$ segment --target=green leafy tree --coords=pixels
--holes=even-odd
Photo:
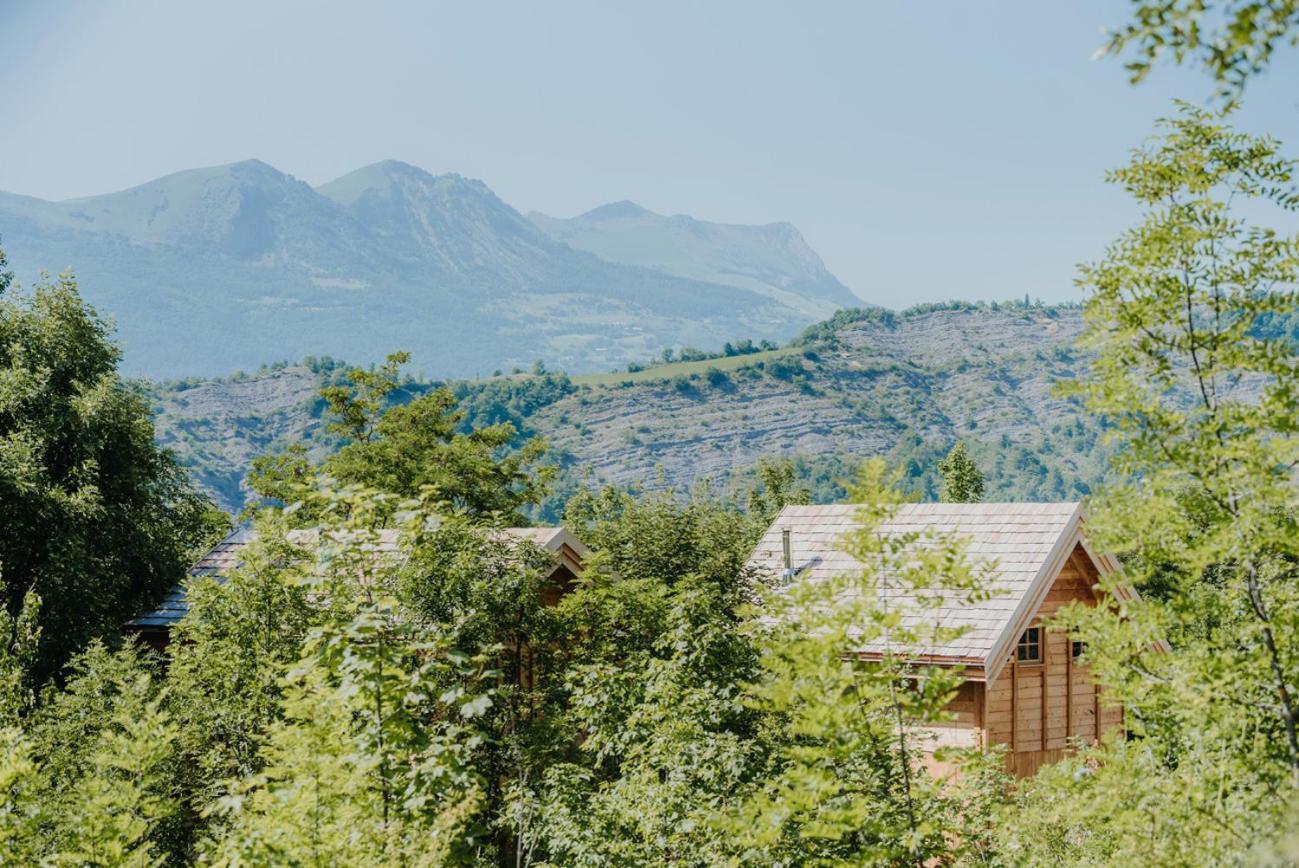
[[[206,826],[202,813],[223,791],[227,780],[248,777],[262,770],[262,752],[270,726],[282,717],[285,675],[299,658],[308,629],[321,617],[321,606],[310,603],[302,576],[307,566],[307,552],[286,538],[286,523],[277,512],[269,511],[258,517],[257,538],[241,552],[242,563],[220,580],[201,576],[187,582],[188,614],[173,630],[169,653],[167,709],[178,726],[178,763],[173,781],[186,813],[171,844],[174,861],[188,861]]]
[[[1134,83],[1144,80],[1160,60],[1169,59],[1178,64],[1189,61],[1202,65],[1220,86],[1220,93],[1227,97],[1238,97],[1248,81],[1268,67],[1278,47],[1296,44],[1299,38],[1299,4],[1293,0],[1134,0],[1132,15],[1128,23],[1111,33],[1100,53],[1122,55],[1130,50],[1131,59],[1125,64]]]
[[[1006,826],[1008,853],[1027,853],[1031,838],[1055,842],[1040,858],[1091,863],[1231,864],[1275,840],[1299,785],[1296,680],[1299,676],[1299,498],[1293,476],[1299,461],[1299,357],[1293,344],[1265,335],[1268,318],[1296,307],[1299,251],[1294,238],[1246,221],[1244,216],[1296,210],[1293,162],[1281,156],[1276,141],[1234,132],[1216,115],[1184,105],[1176,117],[1161,121],[1161,135],[1111,176],[1147,209],[1144,219],[1112,245],[1104,259],[1083,269],[1081,283],[1090,291],[1085,342],[1097,353],[1090,377],[1069,390],[1107,420],[1120,479],[1097,496],[1091,525],[1095,545],[1120,556],[1126,570],[1101,584],[1114,605],[1065,609],[1061,621],[1087,643],[1086,659],[1110,700],[1124,703],[1126,725],[1139,742],[1115,742],[1074,761],[1025,790],[1018,827]],[[1153,591],[1140,600],[1126,599],[1121,582]]]
[[[466,655],[427,625],[415,630],[395,594],[407,548],[392,552],[380,545],[377,529],[392,512],[384,494],[355,487],[335,492],[321,510],[327,522],[312,538],[313,566],[301,575],[310,598],[329,602],[327,616],[308,632],[300,658],[287,675],[283,717],[271,725],[262,750],[262,771],[231,784],[230,793],[213,808],[219,819],[204,851],[218,865],[288,863],[378,865],[395,864],[469,864],[477,857],[476,828],[484,780],[470,765],[478,735],[469,724],[493,706],[492,650]],[[400,512],[403,531],[417,534],[432,517],[418,510]]]
[[[58,671],[67,658],[95,636],[115,636],[123,623],[160,597],[184,572],[195,548],[228,522],[193,486],[169,453],[155,445],[151,409],[139,389],[122,381],[117,372],[119,352],[109,339],[109,327],[81,298],[71,276],[37,284],[28,295],[14,292],[6,275],[0,302],[0,539],[0,563],[3,567],[0,603],[12,617],[18,614],[29,591],[40,597],[40,648],[30,675],[37,684]]]
[[[763,525],[770,524],[785,505],[804,505],[811,502],[811,493],[806,486],[800,483],[794,462],[788,459],[761,458],[756,466],[757,484],[749,494],[748,509]]]
[[[398,374],[408,354],[396,353],[375,370],[353,369],[347,373],[347,381],[321,390],[329,416],[328,431],[342,439],[344,446],[314,467],[304,447],[296,446],[281,454],[255,459],[248,483],[259,495],[290,504],[304,499],[304,491],[320,483],[321,476],[338,484],[361,484],[407,498],[419,497],[429,487],[453,508],[486,523],[522,523],[521,509],[543,500],[551,469],[537,466],[546,449],[545,442],[534,437],[519,445],[517,428],[507,422],[461,431],[462,416],[452,391],[440,388],[402,404],[389,403],[401,383]],[[296,520],[308,525],[317,517],[303,509]]]
[[[544,865],[714,864],[728,852],[724,834],[706,825],[721,798],[730,793],[752,768],[751,745],[757,717],[739,703],[740,684],[755,673],[751,643],[738,629],[740,604],[753,598],[752,579],[743,565],[763,525],[705,488],[641,495],[608,488],[579,494],[570,504],[565,520],[593,550],[580,585],[559,603],[564,639],[557,660],[565,701],[556,716],[558,734],[580,750],[555,756],[532,786],[536,802],[526,802],[535,817],[522,841],[523,851]]]
[[[137,651],[130,647],[111,653],[97,641],[71,662],[66,688],[48,690],[42,704],[25,717],[21,726],[0,730],[0,793],[0,833],[6,860],[27,864],[86,865],[161,864],[178,811],[172,784],[177,729],[164,708],[165,694]]]
[[[0,728],[0,851],[14,864],[37,864],[41,858],[40,831],[43,804],[40,798],[41,784],[38,765],[31,756],[31,745],[20,728],[10,725]]]
[[[459,516],[440,516],[435,525],[412,534],[410,555],[402,569],[396,592],[413,626],[444,638],[454,653],[468,658],[484,649],[494,649],[492,664],[502,674],[491,704],[471,724],[480,737],[473,755],[474,768],[485,778],[480,809],[484,825],[504,855],[513,851],[517,839],[525,834],[532,817],[526,809],[530,790],[546,765],[571,750],[571,735],[558,729],[562,699],[556,657],[563,645],[557,611],[548,603],[557,591],[546,579],[554,565],[551,555],[532,544],[488,532]]]
[[[939,469],[942,476],[941,501],[949,503],[976,503],[982,500],[985,490],[985,482],[982,474],[973,460],[969,455],[963,442],[958,440],[944,459],[939,462]]]
[[[30,591],[24,598],[22,606],[16,619],[0,606],[0,725],[17,725],[33,707],[36,697],[32,682],[32,674],[39,647],[40,634],[39,619],[40,599]]]
[[[960,674],[949,669],[913,664],[918,649],[949,641],[960,634],[925,614],[938,606],[976,602],[987,597],[981,570],[967,559],[963,540],[931,533],[879,534],[878,529],[902,500],[887,482],[883,460],[865,462],[852,495],[859,504],[858,528],[846,537],[843,547],[864,566],[859,572],[815,582],[799,582],[767,595],[764,618],[757,621],[760,674],[746,688],[746,702],[779,723],[769,770],[722,810],[720,822],[737,846],[736,864],[926,864],[947,858],[953,846],[948,836],[958,827],[959,807],[919,765],[924,726],[945,719],[945,707],[961,681]],[[855,659],[853,649],[874,648],[879,659]]]
[[[582,740],[580,761],[551,765],[544,784],[536,849],[548,865],[923,864],[986,850],[989,822],[985,794],[969,787],[945,790],[919,767],[923,724],[939,720],[960,674],[911,666],[908,649],[950,637],[940,628],[902,626],[906,615],[926,625],[923,610],[945,597],[973,601],[984,597],[979,572],[965,561],[960,542],[931,536],[881,537],[873,531],[901,499],[883,483],[883,462],[868,463],[853,496],[868,503],[861,530],[847,544],[869,567],[860,574],[764,594],[764,604],[742,620],[731,604],[735,595],[699,574],[675,576],[673,582],[624,574],[614,582],[598,573],[562,604],[586,636],[565,677],[572,698],[567,713]],[[914,612],[877,605],[884,584],[932,589]],[[893,652],[878,662],[855,661],[850,650],[886,637]],[[756,578],[738,569],[731,580],[757,591]],[[637,511],[622,511],[610,524],[639,524]],[[631,527],[608,538],[640,537],[646,530]],[[976,778],[1004,783],[990,770]]]
[[[176,810],[169,785],[174,745],[178,730],[163,707],[164,699],[148,674],[141,674],[132,681],[116,685],[119,698],[114,712],[92,747],[88,772],[77,781],[65,802],[58,824],[56,865],[163,865],[163,859],[153,835]]]
[[[755,743],[760,717],[741,703],[742,683],[757,676],[756,657],[752,644],[726,612],[717,589],[687,577],[672,587],[629,580],[597,591],[577,593],[566,607],[597,607],[590,620],[611,616],[604,624],[610,632],[577,654],[565,677],[570,694],[568,721],[581,738],[581,755],[575,761],[551,763],[542,782],[538,821],[533,825],[534,847],[548,865],[717,865],[733,853],[728,835],[711,822],[715,811],[760,768],[764,754]],[[618,638],[618,634],[640,619],[644,629],[654,623],[653,635]]]
[[[686,576],[695,576],[719,589],[727,606],[734,608],[747,599],[746,560],[766,525],[757,517],[745,514],[715,494],[705,485],[698,485],[686,494],[666,489],[637,495],[611,485],[597,491],[581,491],[567,504],[563,523],[598,554],[593,563],[588,564],[588,576],[616,576],[659,582],[670,587]]]

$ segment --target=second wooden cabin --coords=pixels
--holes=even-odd
[[[1123,728],[1123,708],[1106,700],[1079,659],[1083,649],[1063,632],[1043,625],[1062,606],[1075,600],[1089,606],[1099,603],[1098,577],[1117,568],[1115,561],[1089,548],[1080,503],[996,503],[992,504],[904,504],[881,529],[880,533],[937,532],[966,537],[972,560],[988,562],[992,598],[974,605],[946,605],[927,614],[946,625],[965,629],[959,638],[922,656],[916,662],[960,667],[965,680],[949,708],[954,718],[949,723],[927,729],[932,744],[967,746],[1007,745],[1009,770],[1020,776],[1032,775],[1042,765],[1062,759],[1073,740],[1096,741],[1109,731]],[[785,569],[785,540],[795,581],[810,581],[862,569],[860,564],[840,549],[843,537],[857,528],[857,506],[788,506],[776,518],[753,553],[750,564],[775,576]],[[949,771],[931,762],[935,772]]]
[[[187,579],[173,587],[157,606],[128,622],[124,629],[140,641],[160,652],[170,643],[172,630],[189,611],[187,582],[201,577],[210,577],[223,584],[231,572],[242,567],[247,547],[255,540],[255,531],[239,528],[215,545],[187,571]],[[510,545],[530,544],[551,555],[551,566],[545,576],[546,584],[541,591],[541,604],[552,607],[571,590],[589,554],[587,547],[563,526],[487,529],[484,533]],[[401,549],[401,536],[395,529],[377,531],[373,545],[377,557],[396,554]],[[288,533],[288,541],[309,545],[315,531],[295,530]]]

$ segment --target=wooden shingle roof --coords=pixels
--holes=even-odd
[[[1069,555],[1082,541],[1083,518],[1080,503],[1057,503],[903,504],[879,530],[881,534],[929,533],[952,534],[966,539],[971,562],[988,566],[985,576],[991,598],[969,604],[954,600],[910,618],[914,624],[921,616],[943,626],[963,629],[960,636],[939,646],[908,650],[917,658],[981,668],[989,680],[996,676]],[[784,568],[782,531],[790,530],[791,558],[797,581],[812,581],[862,570],[861,564],[842,550],[841,539],[858,526],[855,504],[820,506],[787,506],[771,524],[750,559],[750,565],[775,576]],[[882,583],[879,592],[885,603],[895,599],[901,610],[915,609],[904,604],[916,591]],[[858,652],[868,655],[881,653],[882,649],[867,645]],[[1099,570],[1108,571],[1112,561],[1095,558]]]

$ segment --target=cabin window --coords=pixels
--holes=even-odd
[[[1076,660],[1085,653],[1086,647],[1084,642],[1075,640],[1071,644],[1071,657]]]
[[[1017,651],[1017,660],[1021,662],[1040,662],[1042,658],[1041,651],[1041,630],[1037,626],[1026,630],[1019,640]]]

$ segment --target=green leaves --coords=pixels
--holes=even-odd
[[[536,843],[555,865],[656,864],[919,864],[986,843],[990,821],[967,789],[950,796],[919,767],[924,725],[938,720],[961,676],[948,670],[912,667],[908,649],[949,635],[908,610],[883,605],[885,588],[926,588],[926,607],[940,595],[975,601],[984,593],[979,568],[967,562],[960,542],[931,536],[880,537],[874,531],[900,501],[878,461],[863,466],[854,498],[865,503],[861,530],[844,543],[865,566],[861,573],[767,592],[736,563],[732,572],[697,569],[708,542],[693,542],[703,516],[721,517],[696,499],[675,504],[655,496],[635,502],[607,492],[573,507],[604,550],[586,584],[561,604],[584,638],[567,671],[568,715],[581,739],[581,760],[549,767],[542,784]],[[882,639],[892,651],[877,659],[862,659],[855,651]],[[733,601],[746,597],[758,604],[737,610]],[[674,563],[698,572],[672,573]]]
[[[42,683],[94,637],[116,637],[122,624],[155,602],[184,573],[192,549],[207,539],[212,529],[212,508],[170,456],[155,445],[150,407],[136,388],[122,381],[117,374],[118,349],[111,342],[109,325],[81,300],[75,281],[67,275],[20,293],[12,288],[0,295],[0,562],[3,566],[0,603],[10,617],[17,617],[29,592],[41,598],[39,652],[25,663],[30,685]]]
[[[968,503],[979,502],[983,498],[985,486],[983,477],[973,460],[969,455],[963,442],[957,441],[948,454],[939,464],[939,469],[942,475],[942,486],[941,501],[952,503]]]
[[[330,521],[309,536],[293,538],[301,548],[297,558],[278,558],[279,569],[289,572],[269,587],[279,597],[295,588],[313,604],[298,653],[275,669],[283,702],[261,736],[256,770],[226,783],[228,794],[209,808],[213,829],[202,850],[216,864],[260,864],[285,861],[318,864],[439,864],[468,862],[474,851],[487,783],[474,766],[483,739],[473,725],[494,706],[497,678],[493,649],[457,649],[450,629],[419,619],[398,600],[397,590],[414,541],[436,518],[410,503],[397,510],[375,491],[353,488],[324,494],[312,510]],[[380,544],[376,516],[398,514],[408,531],[396,549]]]
[[[173,779],[178,727],[165,709],[166,695],[132,650],[110,653],[101,646],[94,645],[75,661],[75,675],[62,693],[47,692],[44,704],[25,715],[22,727],[0,727],[0,853],[16,864],[87,865],[161,865],[164,841],[179,811]]]
[[[0,606],[0,725],[7,726],[16,725],[33,707],[35,700],[32,673],[39,649],[40,635],[39,618],[40,598],[30,590],[23,598],[22,606],[15,619]]]
[[[460,430],[465,417],[450,389],[438,388],[401,404],[393,400],[400,386],[399,371],[409,354],[395,353],[379,369],[349,369],[345,381],[322,389],[329,416],[328,430],[343,439],[343,446],[318,466],[311,463],[304,445],[296,444],[278,454],[256,458],[248,483],[260,496],[288,504],[299,503],[321,484],[359,485],[388,492],[398,498],[435,498],[482,524],[506,525],[522,523],[521,508],[542,502],[554,469],[538,465],[547,450],[544,441],[534,438],[520,444],[517,429],[508,421]],[[319,516],[300,507],[293,521],[308,527]]]
[[[1120,556],[1125,571],[1101,581],[1107,605],[1064,609],[1058,620],[1087,643],[1086,663],[1111,700],[1124,703],[1126,727],[1140,740],[1112,743],[1039,777],[1016,807],[1024,827],[1004,826],[1007,852],[1021,859],[1032,839],[1054,842],[1042,861],[1179,864],[1239,862],[1261,842],[1272,842],[1299,784],[1298,708],[1292,686],[1299,680],[1299,548],[1296,544],[1299,367],[1295,344],[1268,329],[1272,316],[1296,306],[1299,256],[1295,241],[1245,219],[1296,208],[1293,165],[1270,139],[1237,134],[1219,116],[1182,104],[1177,117],[1161,122],[1161,135],[1112,176],[1149,209],[1142,221],[1113,244],[1102,261],[1083,268],[1080,283],[1090,291],[1085,340],[1097,353],[1090,378],[1071,387],[1093,412],[1104,416],[1122,479],[1098,494],[1089,526],[1093,546]],[[1127,599],[1128,584],[1144,592],[1143,600]]]
[[[176,810],[170,795],[169,763],[179,730],[163,708],[164,697],[156,692],[149,676],[141,674],[133,681],[116,685],[121,697],[115,711],[95,746],[89,772],[76,783],[60,819],[61,841],[55,864],[160,865],[164,863],[152,838],[161,820]]]
[[[816,582],[803,581],[767,594],[762,617],[751,624],[760,653],[760,673],[745,689],[747,704],[778,725],[769,767],[718,820],[740,847],[738,861],[779,864],[818,862],[842,864],[923,864],[950,851],[944,835],[956,821],[957,809],[920,765],[925,726],[945,719],[944,709],[961,678],[950,669],[912,665],[916,649],[952,639],[952,632],[923,617],[923,609],[939,605],[943,598],[974,601],[986,596],[979,569],[966,559],[961,541],[930,534],[882,535],[876,531],[901,500],[888,483],[882,460],[864,463],[852,499],[860,504],[859,527],[844,540],[845,549],[864,566],[861,572]],[[900,598],[896,591],[921,591]]]
[[[1108,42],[1098,51],[1098,55],[1112,54],[1119,55],[1131,49],[1132,57],[1125,65],[1134,84],[1144,80],[1159,60],[1170,59],[1178,65],[1190,60],[1201,64],[1219,85],[1219,94],[1225,98],[1239,97],[1249,79],[1268,68],[1277,47],[1295,44],[1299,36],[1294,30],[1299,23],[1299,5],[1292,0],[1135,0],[1131,19],[1126,25],[1108,34]]]

